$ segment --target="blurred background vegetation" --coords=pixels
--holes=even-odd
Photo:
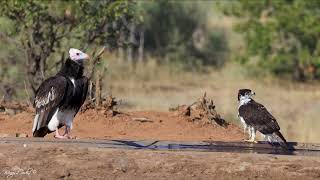
[[[320,57],[320,0],[284,0],[274,1],[270,0],[208,1],[171,1],[159,0],[155,1],[97,0],[68,0],[47,1],[33,0],[29,1],[13,0],[0,1],[0,100],[14,100],[29,101],[42,80],[56,73],[67,57],[70,47],[78,48],[94,56],[103,45],[109,49],[98,64],[89,64],[89,72],[94,65],[96,69],[93,74],[93,83],[97,77],[103,83],[102,96],[112,94],[122,100],[122,108],[132,109],[167,110],[171,107],[192,102],[206,91],[216,102],[217,109],[226,120],[237,122],[237,91],[241,88],[250,88],[256,91],[258,101],[262,102],[278,118],[285,135],[291,140],[316,142],[320,138],[318,134],[320,124],[318,120],[320,105],[319,101]],[[297,125],[302,128],[298,132],[293,129]]]

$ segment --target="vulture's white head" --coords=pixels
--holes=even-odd
[[[73,48],[72,47],[69,51],[69,55],[70,59],[76,62],[82,62],[84,60],[89,59],[89,56],[85,53],[77,49]]]

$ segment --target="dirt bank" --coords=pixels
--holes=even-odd
[[[78,138],[93,138],[116,139],[143,139],[191,141],[211,140],[222,141],[241,141],[244,137],[242,129],[232,124],[225,128],[218,125],[200,121],[191,121],[189,118],[182,116],[175,112],[163,112],[143,111],[123,113],[112,117],[107,117],[103,111],[89,110],[85,112],[77,115],[74,121],[72,135]],[[22,112],[15,115],[9,115],[6,113],[0,113],[0,136],[14,136],[18,133],[28,134],[29,138],[32,134],[31,132],[34,114],[30,112]],[[46,138],[52,138],[53,134],[49,134]]]

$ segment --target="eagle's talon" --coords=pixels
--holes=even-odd
[[[251,139],[247,140],[243,140],[246,142],[251,143],[259,143],[255,140],[249,140]]]

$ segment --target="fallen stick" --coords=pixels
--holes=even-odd
[[[138,121],[143,123],[146,122],[153,122],[153,121],[147,118],[142,118],[144,117],[140,118],[132,118],[132,120]]]

